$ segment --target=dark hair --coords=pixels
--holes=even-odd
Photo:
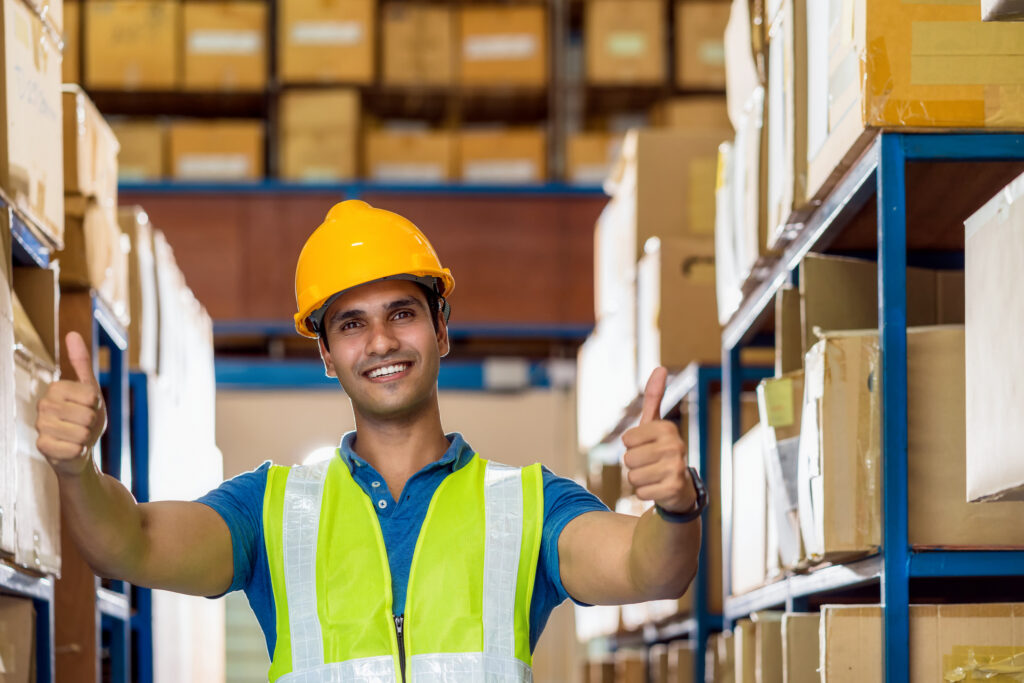
[[[425,296],[427,310],[431,317],[431,321],[436,332],[439,331],[439,320],[443,315],[443,309],[444,303],[438,292],[433,288],[418,282],[414,282]],[[326,320],[324,320],[316,331],[319,339],[323,340],[325,348],[329,351],[329,343],[326,331]]]

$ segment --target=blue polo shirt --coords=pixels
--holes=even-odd
[[[382,476],[352,449],[356,434],[350,431],[340,442],[340,454],[358,484],[374,503],[386,548],[392,577],[394,614],[404,613],[407,586],[414,548],[432,496],[445,477],[469,462],[476,453],[457,432],[447,436],[450,446],[441,459],[426,466],[408,480],[399,501],[394,500]],[[264,633],[269,653],[272,659],[276,640],[276,615],[262,523],[264,494],[270,461],[255,470],[234,477],[197,500],[216,510],[228,525],[232,538],[234,570],[233,580],[228,592],[243,589]],[[569,596],[561,582],[557,544],[560,533],[568,522],[583,513],[608,509],[596,497],[574,481],[557,476],[543,468],[544,517],[540,552],[530,613],[531,650],[535,646],[552,610]]]

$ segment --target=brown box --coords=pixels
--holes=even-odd
[[[733,631],[734,661],[734,683],[756,683],[755,627],[750,617],[738,621],[734,624]]]
[[[819,660],[819,637],[821,614],[816,613],[787,613],[782,616],[782,627],[781,631],[783,659],[783,683],[820,683],[821,677],[818,672]]]
[[[0,514],[0,553],[14,555],[16,548],[14,517],[14,503],[16,494],[15,437],[14,406],[15,402],[14,381],[14,345],[13,308],[11,286],[11,261],[10,208],[4,208],[0,214],[0,258],[0,356]]]
[[[183,8],[182,88],[193,91],[261,91],[267,86],[268,62],[266,42],[267,28],[267,4],[261,0],[230,0],[217,2],[188,0]]]
[[[338,83],[369,84],[375,79],[376,0],[290,0],[279,4],[277,22],[278,78],[284,84],[319,83]]]
[[[931,683],[965,675],[961,680],[1010,680],[1017,668],[1015,664],[1024,656],[1024,605],[1010,603],[959,605],[910,605],[909,683]],[[883,612],[880,606],[850,606],[824,605],[821,616],[821,681],[883,681]]]
[[[451,85],[455,80],[455,15],[451,8],[441,5],[416,4],[411,2],[389,2],[383,7],[382,32],[382,51],[383,82],[394,85],[429,86]]]
[[[64,149],[64,191],[66,195],[78,194],[93,199],[99,206],[107,209],[112,220],[117,203],[118,159],[119,143],[112,129],[80,86],[67,83],[62,90]]]
[[[359,91],[352,89],[334,89],[330,90],[286,90],[280,98],[279,155],[278,173],[282,179],[302,181],[326,181],[351,180],[358,176],[360,128],[360,104]]]
[[[63,176],[61,94],[61,54],[38,18],[29,7],[17,0],[4,0],[2,11],[3,37],[3,68],[6,85],[0,107],[4,117],[3,126],[5,132],[0,143],[0,184],[18,209],[26,213],[45,238],[59,248],[63,239]]]
[[[33,602],[29,599],[4,596],[0,596],[0,660],[3,664],[3,671],[0,676],[3,683],[32,683],[36,682],[36,616]]]
[[[63,25],[61,34],[63,42],[62,83],[82,83],[80,55],[82,45],[81,4],[80,0],[65,0],[63,11]]]
[[[459,8],[459,77],[462,84],[491,87],[503,86],[543,87],[548,81],[548,23],[546,5],[467,5]]]
[[[586,80],[593,84],[659,85],[666,80],[666,0],[589,0],[584,4],[585,20],[584,32]]]
[[[546,167],[547,156],[546,137],[542,129],[522,128],[523,129],[463,130],[459,138],[459,166],[461,180],[471,183],[541,183],[547,178]]]
[[[181,23],[180,4],[173,0],[88,0],[84,7],[84,82],[90,90],[172,90],[178,86],[178,59],[180,48]]]
[[[647,683],[647,662],[646,651],[620,650],[615,653],[615,676],[616,683]]]
[[[1024,20],[1024,0],[981,0],[982,14],[983,21],[1001,21]]]
[[[782,634],[781,635],[783,613],[775,611],[761,611],[750,615],[754,625],[754,639],[755,683],[783,683]]]
[[[131,249],[128,264],[128,279],[130,311],[129,338],[129,360],[131,369],[155,374],[158,369],[159,309],[154,256],[153,229],[148,216],[142,208],[137,206],[122,206],[118,213],[120,228],[130,241]]]
[[[119,181],[137,182],[159,180],[167,175],[167,133],[164,124],[155,120],[122,120],[111,121],[111,127],[120,145],[117,170]]]
[[[593,660],[587,662],[588,683],[616,683],[615,661]]]
[[[729,17],[724,34],[726,89],[729,116],[734,128],[739,132],[750,100],[754,93],[761,83],[752,47],[753,42],[751,14],[752,3],[748,0],[732,0]]]
[[[65,249],[57,254],[60,265],[60,284],[62,288],[81,288],[92,289],[109,306],[116,317],[127,325],[130,319],[129,284],[129,243],[123,239],[116,217],[116,207],[104,206],[92,199],[84,200],[79,199],[69,204],[69,212],[66,216]]]
[[[732,633],[727,632],[723,633],[714,633],[709,637],[706,652],[706,682],[711,683],[735,683],[734,668],[734,638]]]
[[[678,0],[675,4],[675,82],[679,89],[722,90],[726,85],[725,54],[724,35],[730,12],[730,4],[721,0]]]
[[[892,2],[888,0],[856,0],[836,5],[808,5],[807,26],[807,63],[812,66],[808,78],[808,197],[826,192],[873,139],[873,128],[930,129],[965,128],[1018,129],[1024,126],[1024,110],[1019,96],[1024,83],[1020,46],[1024,43],[1024,22],[982,22],[978,3]]]
[[[172,176],[177,179],[198,180],[255,180],[263,177],[264,131],[263,122],[254,120],[220,120],[216,121],[176,121],[170,126],[169,139],[169,155]]]
[[[452,181],[455,176],[455,135],[446,131],[434,131],[430,130],[410,131],[380,129],[367,131],[365,135],[365,176],[372,180],[388,182],[415,182],[438,183]]]
[[[880,471],[880,383],[868,381],[880,372],[877,334],[838,333],[824,337],[807,355],[801,431],[799,477],[801,532],[810,558],[841,558],[875,551],[880,544],[881,493]],[[964,329],[958,326],[909,328],[907,338],[908,406],[908,539],[917,548],[991,548],[1024,547],[1024,531],[1018,522],[1024,510],[1023,502],[966,503]]]
[[[801,319],[801,299],[799,291],[796,287],[786,285],[777,292],[775,300],[775,375],[780,376],[793,371],[802,370],[804,353],[803,346],[803,329]]]
[[[668,644],[667,649],[668,668],[667,672],[666,683],[705,683],[695,681],[694,677],[695,671],[695,665],[694,661],[695,655],[692,642],[676,641]]]
[[[721,336],[714,298],[715,279],[714,270],[714,243],[709,239],[663,238],[650,240],[637,267],[638,319],[637,340],[638,368],[637,383],[641,391],[654,368],[663,366],[672,371],[682,370],[692,362],[717,363],[721,357]]]
[[[738,440],[732,449],[733,465],[733,489],[731,577],[731,595],[740,595],[762,586],[767,581],[767,485],[764,459],[762,451],[763,438],[759,424]]]
[[[579,184],[600,185],[608,176],[618,156],[622,140],[622,136],[603,132],[584,132],[570,134],[567,143],[567,171],[566,178],[569,182]]]
[[[683,129],[712,129],[725,132],[731,129],[725,97],[713,95],[698,95],[685,97],[676,97],[664,100],[655,105],[651,111],[651,124],[656,127]],[[727,135],[725,139],[730,139],[732,135]]]
[[[1019,379],[1024,369],[1024,354],[1019,343],[1024,300],[1012,293],[1019,291],[1021,279],[1020,260],[1024,250],[1024,176],[1020,176],[966,221],[966,337],[967,501],[1024,500],[1024,464],[1021,459],[1024,424],[1019,418]]]

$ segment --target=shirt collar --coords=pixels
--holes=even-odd
[[[441,458],[427,466],[428,468],[439,467],[449,467],[451,471],[456,471],[466,465],[476,453],[465,440],[461,433],[454,432],[445,435],[449,442],[449,447]],[[350,431],[343,436],[339,445],[339,455],[353,473],[360,467],[371,467],[367,461],[362,458],[354,451],[353,446],[356,439],[356,431]]]

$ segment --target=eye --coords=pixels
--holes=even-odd
[[[339,329],[343,332],[352,330],[359,326],[359,322],[352,320],[344,322]]]
[[[406,309],[397,311],[394,315],[394,319],[400,319],[414,317],[413,311]]]

